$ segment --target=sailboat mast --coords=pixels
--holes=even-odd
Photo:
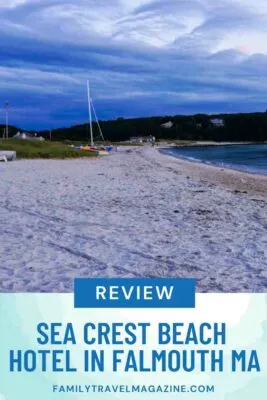
[[[93,101],[91,101],[91,104],[94,115],[99,131],[101,137],[103,141],[105,140],[100,126],[96,113]]]
[[[6,125],[5,136],[7,140],[9,138],[8,129],[8,118],[9,104],[7,100],[5,105],[6,117]]]
[[[91,145],[92,146],[94,146],[93,137],[92,120],[91,105],[90,88],[90,84],[88,79],[87,81],[87,86],[88,102],[89,119],[90,129]]]

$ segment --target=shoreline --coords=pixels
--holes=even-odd
[[[223,142],[205,141],[196,141],[195,144],[197,146],[219,146],[244,145],[262,145],[267,143],[266,141],[260,142]]]
[[[237,190],[253,196],[258,196],[266,200],[267,200],[267,175],[249,171],[233,168],[229,166],[221,166],[210,163],[210,164],[196,160],[191,160],[177,156],[173,156],[161,151],[165,149],[159,146],[156,150],[164,157],[166,157],[166,161],[171,162],[171,160],[177,160],[177,166],[172,162],[172,167],[178,169],[178,166],[180,166],[195,178],[201,180],[206,180],[211,183],[233,190]]]
[[[191,141],[186,142],[186,141],[179,143],[179,141],[177,141],[177,143],[169,141],[164,141],[164,140],[156,143],[156,147],[164,148],[183,147],[208,147],[235,146],[239,146],[260,145],[266,145],[267,143],[266,141],[262,142],[224,142],[204,141]]]
[[[186,147],[191,146],[205,146],[207,147],[212,146],[216,146],[245,145],[262,145],[267,144],[267,142],[266,141],[260,142],[225,142],[205,141],[188,141],[188,143],[181,143],[179,146],[179,140],[177,144],[176,145],[175,141],[171,143],[168,141],[164,142],[164,140],[157,142],[158,146],[160,146],[165,143],[166,145],[167,146],[172,146],[170,147],[177,146],[177,147],[184,146]]]
[[[262,174],[257,171],[254,171],[246,169],[240,169],[233,164],[231,166],[230,164],[220,165],[215,163],[202,161],[202,160],[194,158],[184,157],[180,155],[176,156],[177,155],[168,154],[166,150],[167,150],[172,147],[160,147],[158,149],[161,154],[169,155],[172,157],[182,160],[203,165],[212,166],[223,169],[228,169],[249,174],[260,176],[266,176],[267,172]],[[189,146],[184,146],[187,147]],[[193,147],[195,146],[190,146]]]
[[[205,165],[215,167],[220,169],[224,169],[229,170],[240,172],[246,174],[259,176],[257,177],[266,176],[267,176],[267,172],[265,173],[259,173],[259,171],[255,171],[249,170],[244,168],[244,169],[236,167],[233,165],[228,164],[220,165],[215,163],[202,161],[198,159],[192,159],[194,158],[188,159],[190,158],[180,156],[176,156],[170,155],[172,157],[178,158],[178,159],[190,162],[191,163],[195,163],[199,165]],[[164,153],[165,152],[161,153],[164,154]]]

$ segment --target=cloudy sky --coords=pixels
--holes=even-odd
[[[91,80],[92,94],[99,117],[103,119],[154,115],[252,111],[261,111],[267,109],[267,0],[7,0],[0,0],[0,123],[4,123],[4,104],[7,99],[10,105],[10,123],[26,128],[50,128],[85,122],[87,117],[86,78]]]

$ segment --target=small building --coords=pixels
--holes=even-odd
[[[213,118],[215,119],[211,119],[210,121],[214,126],[219,127],[223,127],[225,124],[224,120],[220,118]]]
[[[18,131],[12,138],[12,139],[27,140],[33,140],[42,141],[46,140],[41,136],[37,136],[39,135],[37,133],[33,133],[23,132]]]
[[[151,141],[151,136],[140,136],[136,137],[131,137],[130,140],[131,143],[146,143],[150,141]]]
[[[171,129],[173,126],[174,125],[172,121],[168,121],[168,122],[161,124],[161,127],[165,129]]]

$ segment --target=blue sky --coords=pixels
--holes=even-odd
[[[266,111],[267,105],[267,0],[7,0],[0,0],[0,106],[0,123],[4,121],[4,104],[7,99],[10,105],[10,123],[26,128],[52,128],[87,122],[86,78],[91,80],[92,95],[99,118],[105,119],[154,115],[230,112]]]

